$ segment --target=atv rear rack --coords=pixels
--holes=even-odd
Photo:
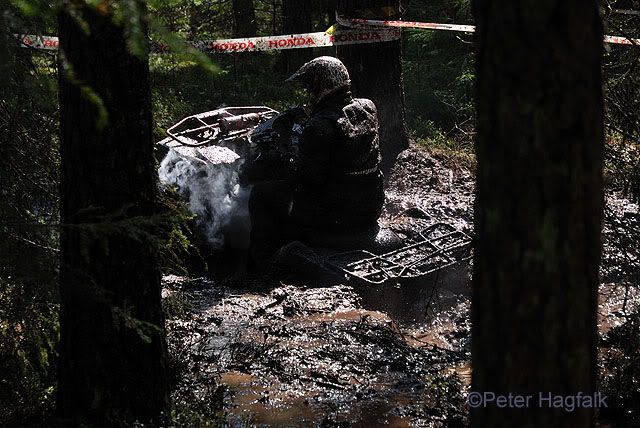
[[[337,254],[328,258],[328,263],[334,268],[352,278],[356,278],[370,284],[378,284],[422,277],[456,264],[469,260],[471,256],[471,238],[464,233],[445,223],[437,223],[426,228],[419,233],[418,241],[393,251],[381,255],[377,255],[365,250],[358,250]]]

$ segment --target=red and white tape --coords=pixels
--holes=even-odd
[[[342,45],[385,42],[399,40],[401,36],[400,29],[367,29],[339,30],[331,33],[323,32],[249,38],[237,39],[228,39],[190,42],[197,49],[205,52],[220,53],[251,52],[262,51],[322,47],[328,47]],[[159,43],[155,43],[151,50],[160,53],[169,52],[169,46]]]
[[[475,26],[467,25],[429,23],[406,21],[394,21],[363,19],[349,19],[337,16],[337,23],[346,27],[360,28],[367,27],[379,27],[412,28],[451,31],[472,33],[475,32]],[[620,36],[615,36],[607,35],[603,38],[606,43],[631,45],[640,46],[640,39],[629,38]]]
[[[57,50],[59,46],[59,42],[58,37],[52,36],[48,36],[26,35],[17,34],[16,37],[21,41],[21,46],[45,50]]]
[[[324,32],[235,39],[209,40],[188,42],[191,46],[203,52],[220,53],[252,52],[263,51],[293,49],[358,44],[386,42],[400,40],[402,30],[395,28],[387,29],[362,29],[338,30],[330,33]],[[57,37],[49,36],[23,35],[15,35],[21,42],[22,46],[48,50],[57,50],[59,46],[59,41]],[[152,42],[151,51],[155,53],[170,53],[169,45],[159,42]]]
[[[211,40],[189,42],[193,47],[204,52],[219,53],[254,52],[261,51],[278,50],[358,44],[386,42],[398,40],[401,36],[401,28],[412,28],[451,31],[471,33],[475,31],[475,26],[465,25],[416,22],[412,21],[394,21],[363,19],[348,19],[341,17],[337,17],[337,21],[340,25],[354,28],[347,30],[339,30],[332,32],[321,32],[300,34],[233,39]],[[58,38],[53,36],[15,35],[21,42],[22,46],[46,50],[57,50],[59,46]],[[626,37],[606,35],[603,40],[608,43],[640,46],[640,40]],[[170,53],[169,45],[160,42],[153,42],[151,48],[153,53]]]
[[[604,38],[605,43],[618,44],[632,45],[639,46],[640,48],[640,39],[629,38],[625,37],[617,36],[606,35]]]
[[[414,28],[463,32],[468,32],[470,33],[475,31],[475,26],[451,24],[429,23],[409,21],[393,21],[383,20],[361,19],[349,19],[338,16],[337,19],[338,24],[347,27],[385,27],[408,28]]]

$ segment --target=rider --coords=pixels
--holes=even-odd
[[[308,243],[319,243],[328,235],[334,235],[375,232],[384,201],[383,178],[380,168],[380,159],[377,110],[373,102],[367,99],[352,98],[350,76],[344,64],[335,57],[323,56],[306,63],[286,81],[299,83],[308,93],[308,103],[306,109],[309,117],[304,125],[299,144],[298,154],[294,162],[294,172],[288,180],[264,183],[255,186],[250,201],[250,210],[252,222],[251,238],[254,255],[272,253],[287,242],[297,240]]]

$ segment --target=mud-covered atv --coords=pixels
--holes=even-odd
[[[189,160],[194,166],[217,165],[236,165],[242,184],[250,184],[257,181],[284,178],[296,155],[298,139],[302,130],[302,123],[305,117],[303,110],[297,107],[280,113],[268,107],[257,106],[255,107],[237,107],[223,108],[187,117],[167,130],[168,137],[158,143],[160,157],[164,158],[171,150],[179,154],[181,158]]]
[[[230,211],[239,210],[248,197],[238,190],[262,180],[286,179],[291,172],[297,153],[297,147],[306,115],[300,107],[280,113],[267,106],[223,108],[185,118],[167,130],[168,137],[157,143],[165,171],[177,174],[173,184],[182,185],[184,196],[193,199],[193,191],[187,184],[189,179],[198,176],[205,182],[212,179],[212,170],[233,184],[223,190],[221,201],[196,201],[198,207],[211,203],[210,211],[216,210],[223,201],[238,202]],[[409,230],[399,235],[384,227],[365,234],[332,236],[324,235],[304,244],[297,242],[282,247],[279,258],[294,270],[304,273],[324,271],[364,284],[375,286],[423,278],[469,260],[471,253],[471,238],[448,224],[437,223],[420,230]],[[206,221],[218,225],[223,235],[238,222],[231,220],[225,223],[227,217],[209,216],[205,212]],[[248,218],[248,212],[241,213]]]

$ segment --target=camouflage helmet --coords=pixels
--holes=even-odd
[[[314,59],[304,65],[286,81],[289,82],[298,82],[309,92],[312,103],[316,103],[326,96],[343,87],[350,87],[350,77],[347,69],[343,63],[337,58],[329,56],[323,56]]]

